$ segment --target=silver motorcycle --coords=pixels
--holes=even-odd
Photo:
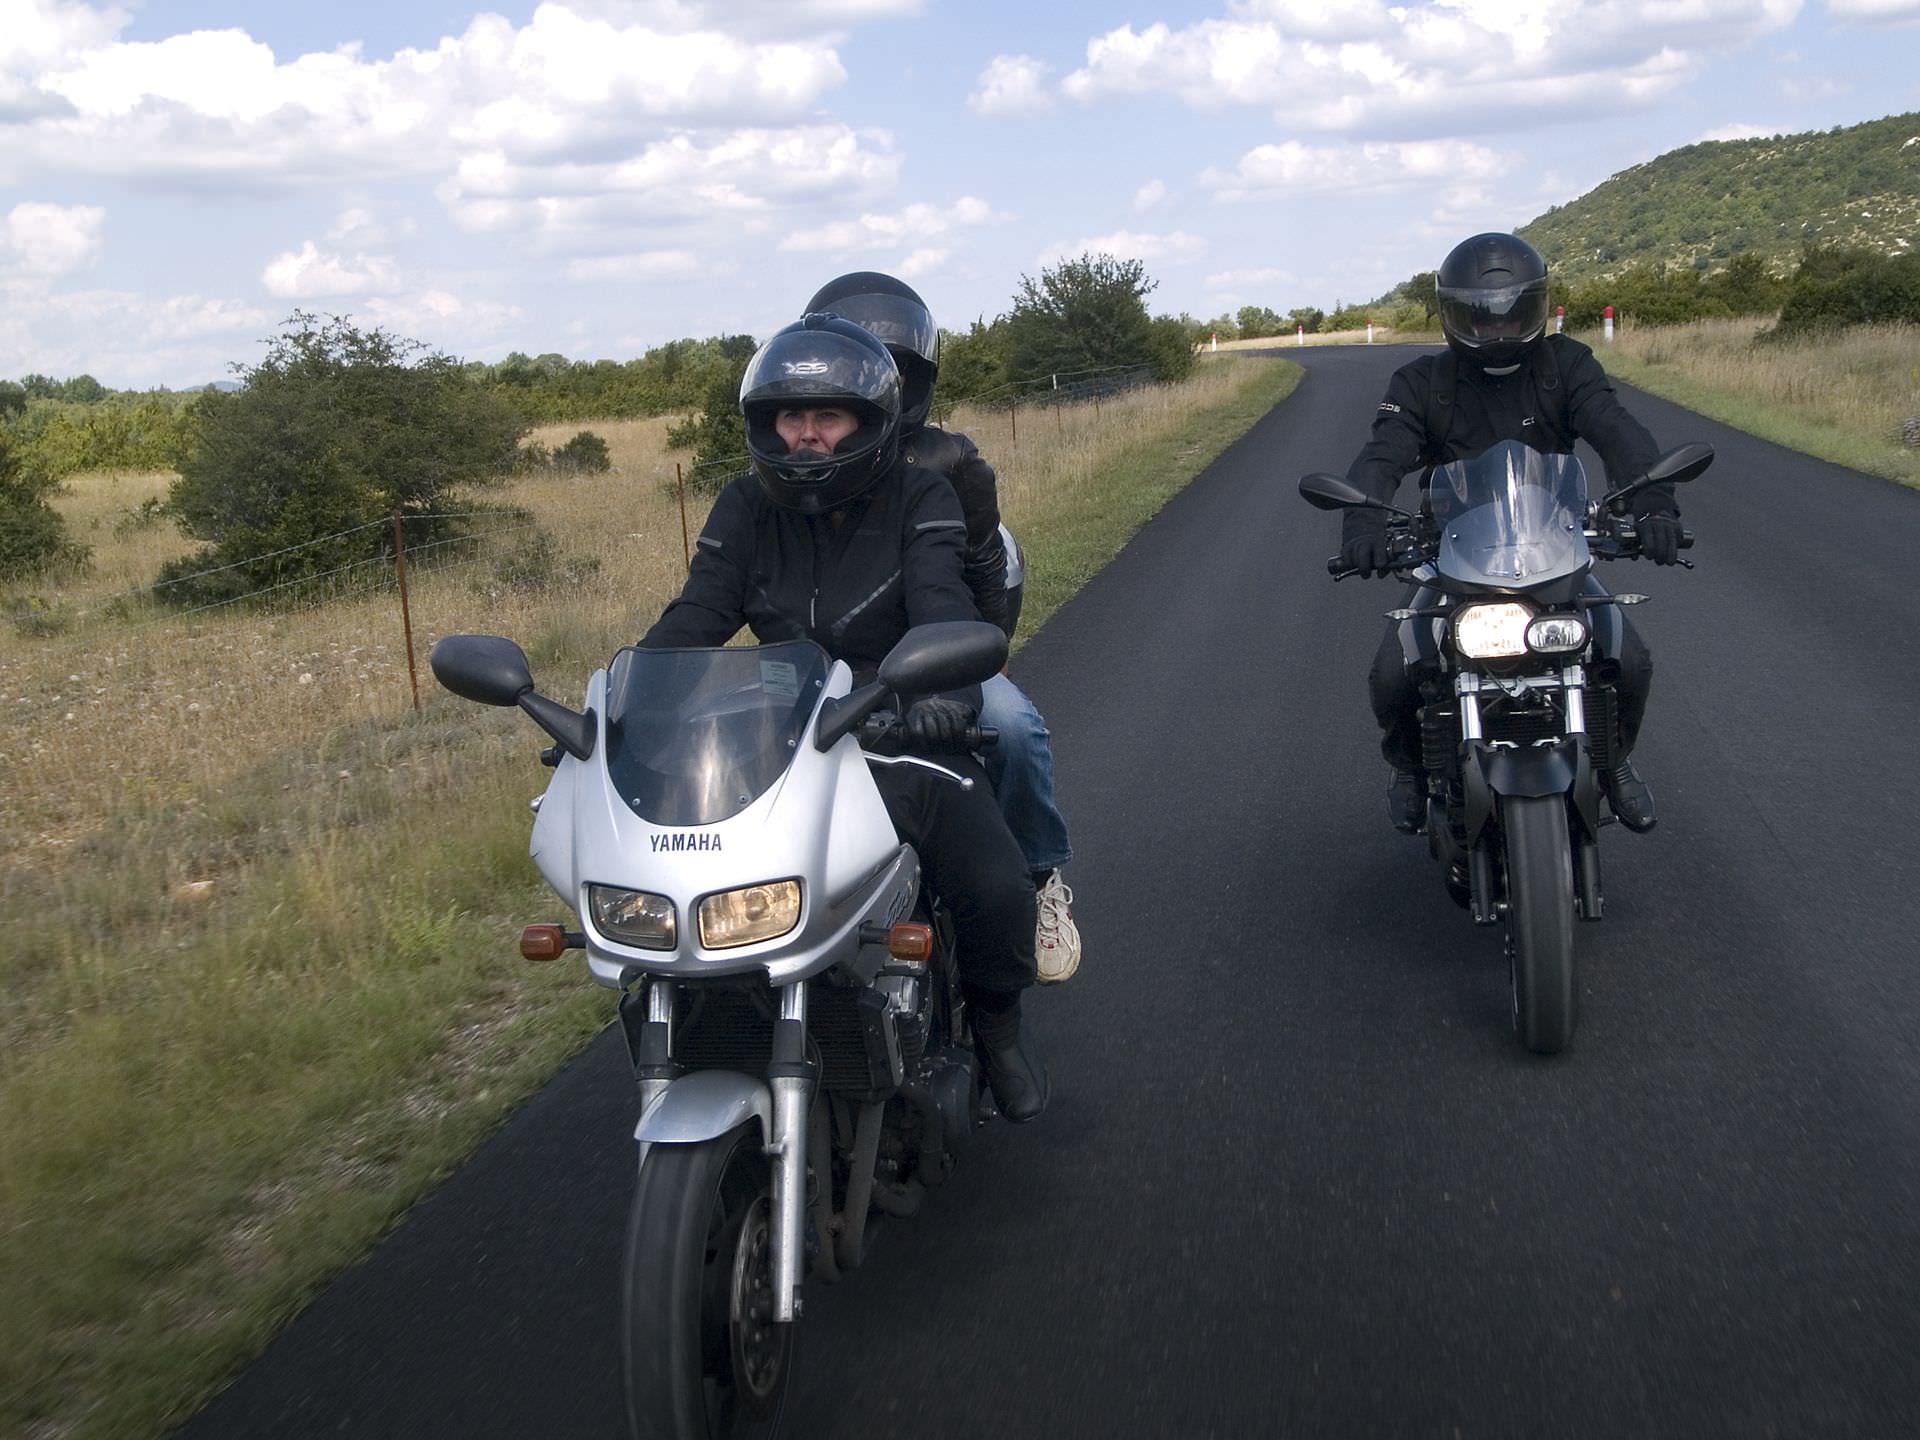
[[[865,686],[811,641],[700,650],[621,649],[589,682],[581,712],[539,694],[520,646],[499,636],[450,635],[433,646],[431,667],[444,687],[473,702],[521,708],[555,740],[543,756],[556,772],[535,807],[530,853],[547,882],[574,908],[580,926],[530,925],[520,944],[530,960],[582,950],[594,980],[614,989],[639,1088],[638,1167],[623,1272],[623,1365],[631,1433],[685,1439],[775,1433],[785,1401],[805,1277],[828,1281],[862,1263],[876,1216],[912,1214],[928,1186],[942,1183],[985,1109],[946,918],[923,892],[917,854],[897,836],[869,767],[923,766],[964,787],[972,782],[930,758],[899,752],[898,715],[910,699],[983,682],[1005,663],[1007,636],[989,623],[949,622],[910,629]],[[978,749],[995,737],[977,730],[963,744]]]

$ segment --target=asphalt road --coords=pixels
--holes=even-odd
[[[1297,499],[1300,473],[1345,469],[1401,348],[1287,350],[1309,370],[1298,390],[1173,502],[1022,652],[1014,669],[1053,725],[1086,961],[1077,980],[1030,1002],[1055,1069],[1053,1108],[1037,1125],[984,1131],[955,1179],[847,1282],[810,1288],[790,1432],[797,1437],[1699,1436],[1890,1436],[1920,1432],[1920,728],[1920,591],[1906,572],[1920,535],[1920,495],[1767,445],[1649,397],[1626,397],[1664,445],[1707,439],[1720,459],[1681,495],[1698,570],[1614,567],[1611,584],[1655,597],[1635,612],[1658,668],[1639,760],[1663,814],[1653,835],[1604,832],[1608,918],[1577,930],[1583,1014],[1570,1052],[1543,1061],[1512,1040],[1498,932],[1475,929],[1445,896],[1423,843],[1391,832],[1363,678],[1393,586],[1325,578],[1339,523]],[[621,1432],[615,1276],[631,1179],[632,1093],[618,1040],[606,1034],[180,1433],[192,1438],[616,1436]]]

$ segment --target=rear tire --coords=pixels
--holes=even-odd
[[[1565,801],[1560,796],[1503,798],[1501,805],[1507,885],[1506,935],[1510,962],[1514,1029],[1524,1045],[1537,1054],[1559,1053],[1570,1041],[1575,1026],[1576,992],[1573,950],[1574,915],[1571,850]]]
[[[723,1437],[771,1437],[779,1430],[791,1369],[793,1325],[773,1321],[770,1246],[771,1172],[751,1123],[719,1138],[695,1144],[654,1144],[641,1167],[630,1217],[623,1278],[623,1365],[630,1433],[638,1440],[719,1440]]]

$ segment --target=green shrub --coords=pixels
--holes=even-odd
[[[581,431],[551,453],[551,467],[562,474],[575,474],[605,472],[611,469],[610,452],[606,440],[589,431]]]
[[[1864,250],[1809,246],[1791,280],[1774,334],[1784,337],[1851,325],[1899,322],[1920,323],[1920,253],[1891,257]]]
[[[459,487],[491,483],[514,469],[525,421],[500,392],[475,380],[456,360],[376,328],[362,332],[345,319],[296,312],[239,391],[207,391],[195,402],[190,449],[167,502],[185,532],[209,545],[165,567],[154,589],[167,603],[202,605],[321,577],[388,556],[393,545],[388,517],[403,516],[409,550],[465,534],[461,522],[441,513]]]
[[[69,538],[63,518],[46,502],[56,483],[50,475],[23,463],[8,435],[0,431],[0,580],[12,581],[30,577],[71,571],[84,567],[89,555],[87,548]]]

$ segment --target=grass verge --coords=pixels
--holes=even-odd
[[[541,739],[517,714],[470,706],[426,688],[420,713],[409,708],[391,596],[375,595],[290,613],[118,618],[98,597],[137,581],[178,537],[113,521],[165,487],[165,476],[76,480],[62,504],[101,515],[93,593],[54,595],[73,620],[61,634],[0,633],[0,821],[11,841],[0,879],[0,930],[30,940],[0,957],[0,1433],[37,1439],[150,1436],[183,1419],[335,1273],[364,1251],[608,1019],[611,999],[572,966],[528,967],[510,958],[520,921],[557,910],[526,860],[527,800],[546,780],[531,758]],[[1022,628],[1034,629],[1167,499],[1293,386],[1295,366],[1221,357],[1186,384],[1080,406],[958,416],[1003,474],[1004,507],[1028,549],[1032,575]],[[415,637],[480,628],[518,635],[562,699],[672,592],[683,566],[679,515],[656,482],[671,472],[653,423],[610,428],[618,463],[610,478],[518,482],[510,492],[570,560],[563,583],[534,583],[508,553],[421,575],[413,597]]]
[[[1737,319],[1625,330],[1609,346],[1595,334],[1580,337],[1596,349],[1609,373],[1647,391],[1759,437],[1813,456],[1920,489],[1920,449],[1902,444],[1901,423],[1920,414],[1920,326],[1876,326],[1785,342],[1761,341],[1767,320]]]

